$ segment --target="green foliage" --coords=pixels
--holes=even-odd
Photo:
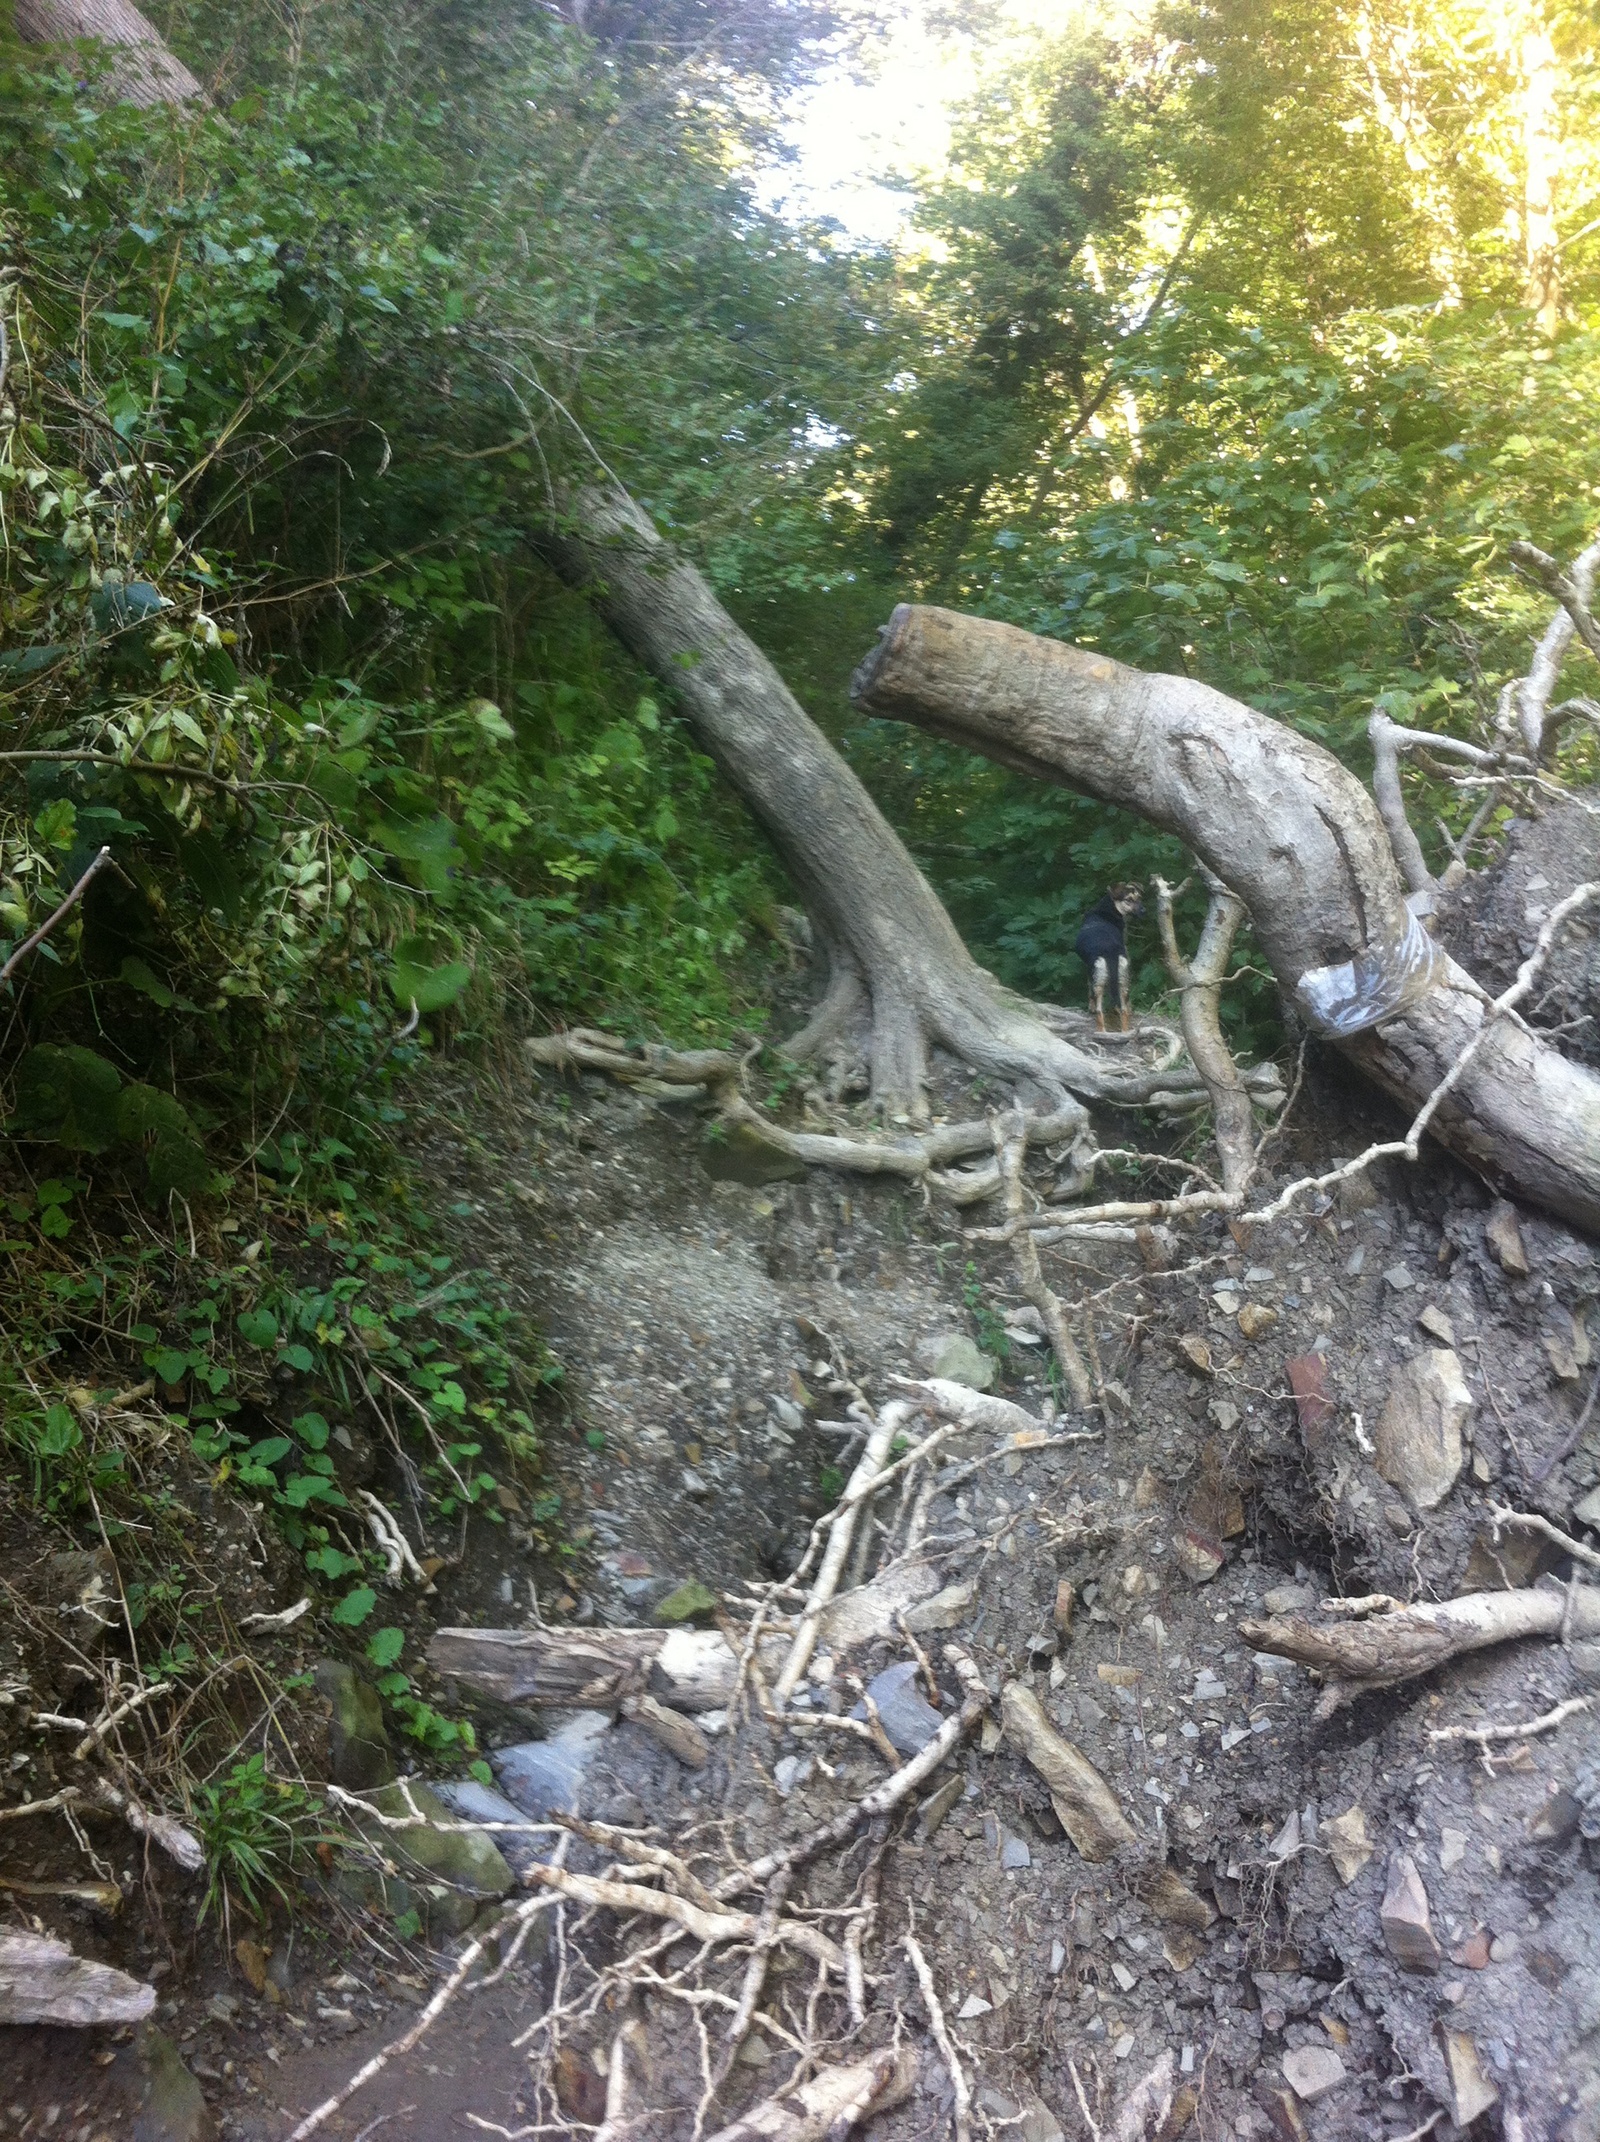
[[[206,1885],[198,1913],[200,1923],[213,1913],[229,1914],[235,1905],[260,1918],[269,1893],[288,1901],[287,1883],[326,1835],[320,1803],[299,1783],[271,1777],[259,1753],[234,1764],[220,1779],[196,1786],[190,1816],[206,1855]]]

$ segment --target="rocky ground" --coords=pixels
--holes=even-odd
[[[854,1389],[876,1407],[919,1375],[985,1381],[1041,1424],[1031,1439],[964,1430],[942,1449],[922,1515],[920,1644],[937,1678],[936,1724],[964,1693],[943,1647],[959,1645],[998,1700],[884,1838],[869,1827],[814,1863],[796,1897],[813,1911],[848,1909],[882,1843],[865,2024],[853,2034],[836,1990],[813,1997],[813,1963],[779,1952],[753,2029],[703,2133],[784,2082],[803,2043],[825,2064],[903,2039],[916,2058],[911,2095],[868,2129],[886,2138],[937,2133],[953,2096],[905,1935],[922,1945],[981,2133],[1353,2138],[1600,2136],[1600,1962],[1589,1839],[1600,1739],[1589,1711],[1487,1748],[1429,1737],[1440,1728],[1533,1719],[1600,1685],[1593,1644],[1532,1641],[1490,1649],[1320,1719],[1307,1673],[1254,1646],[1243,1627],[1365,1593],[1420,1600],[1568,1577],[1572,1564],[1546,1540],[1493,1528],[1492,1503],[1600,1529],[1589,1333],[1600,1269],[1586,1241],[1503,1205],[1443,1158],[1360,1182],[1239,1244],[1218,1224],[1153,1269],[1132,1246],[1066,1244],[1046,1259],[1058,1290],[1090,1297],[1105,1410],[1064,1418],[1005,1246],[969,1239],[983,1221],[859,1179],[734,1183],[693,1110],[602,1085],[451,1075],[419,1152],[463,1240],[542,1322],[569,1373],[551,1462],[582,1540],[570,1562],[550,1566],[520,1519],[478,1533],[432,1609],[441,1623],[602,1627],[689,1618],[788,1571],[854,1459],[843,1422]],[[371,1872],[297,1912],[195,1949],[193,1887],[158,1861],[112,1870],[134,1899],[120,1911],[16,1887],[89,1877],[58,1815],[0,1826],[9,1913],[156,1985],[160,2031],[7,2032],[0,2134],[281,2137],[421,2006],[482,1896],[514,1879],[481,1835],[432,1868],[389,1855],[429,1922],[409,1943]],[[630,2134],[688,2135],[702,2084],[698,2024],[739,1991],[742,1960],[570,2022],[546,2080],[512,2041],[558,1997],[570,2007],[619,1954],[617,1917],[567,1911],[562,1944],[525,1951],[493,1988],[461,1994],[427,2036],[327,2123],[340,2136],[579,2130],[599,2123],[618,2015],[632,2016]],[[713,1734],[705,1768],[684,1768],[636,1723],[599,1719],[559,1742],[582,1813],[686,1844],[703,1878],[808,1832],[889,1774],[870,1736],[808,1723],[914,1652],[894,1629],[855,1648],[826,1644],[789,1721]],[[1079,1851],[1018,1728],[1020,1690],[1105,1782],[1131,1832],[1101,1861]],[[385,1770],[382,1723],[357,1686],[327,1670],[295,1700],[309,1769],[371,1787]],[[1315,1061],[1272,1169],[1280,1180],[1357,1149],[1388,1122],[1331,1062]],[[552,1754],[510,1755],[562,1720],[483,1703],[476,1714],[501,1789],[543,1816]],[[933,1728],[927,1699],[878,1684],[902,1756]],[[241,1603],[278,1605],[267,1549],[240,1544]],[[54,1783],[18,1733],[9,1797],[41,1797]],[[318,1664],[292,1630],[272,1639],[279,1673]],[[964,1115],[985,1096],[956,1081],[942,1100]],[[581,1845],[568,1864],[592,1872],[609,1856]]]

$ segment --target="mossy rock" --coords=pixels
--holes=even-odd
[[[316,1689],[330,1703],[329,1738],[329,1774],[331,1781],[350,1791],[363,1792],[390,1783],[396,1772],[380,1700],[376,1692],[344,1663],[322,1659],[314,1670]]]
[[[806,1164],[762,1134],[761,1129],[742,1120],[727,1125],[717,1124],[707,1135],[700,1148],[704,1167],[713,1180],[736,1182],[753,1188],[806,1175]]]
[[[717,1595],[699,1580],[691,1579],[680,1584],[656,1606],[653,1617],[657,1625],[667,1627],[676,1626],[699,1620],[709,1620],[718,1605]]]

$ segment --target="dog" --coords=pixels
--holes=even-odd
[[[1145,912],[1139,885],[1130,882],[1113,885],[1085,918],[1074,941],[1074,950],[1089,972],[1092,1004],[1097,1032],[1106,1033],[1106,1000],[1109,992],[1110,1009],[1119,1015],[1121,1032],[1131,1031],[1130,966],[1126,950],[1126,921]]]

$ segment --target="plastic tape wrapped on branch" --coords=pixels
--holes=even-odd
[[[1414,915],[1407,912],[1405,929],[1396,943],[1367,948],[1353,960],[1309,970],[1299,978],[1296,993],[1302,1008],[1318,1031],[1331,1037],[1344,1038],[1381,1025],[1443,981],[1449,961]]]

